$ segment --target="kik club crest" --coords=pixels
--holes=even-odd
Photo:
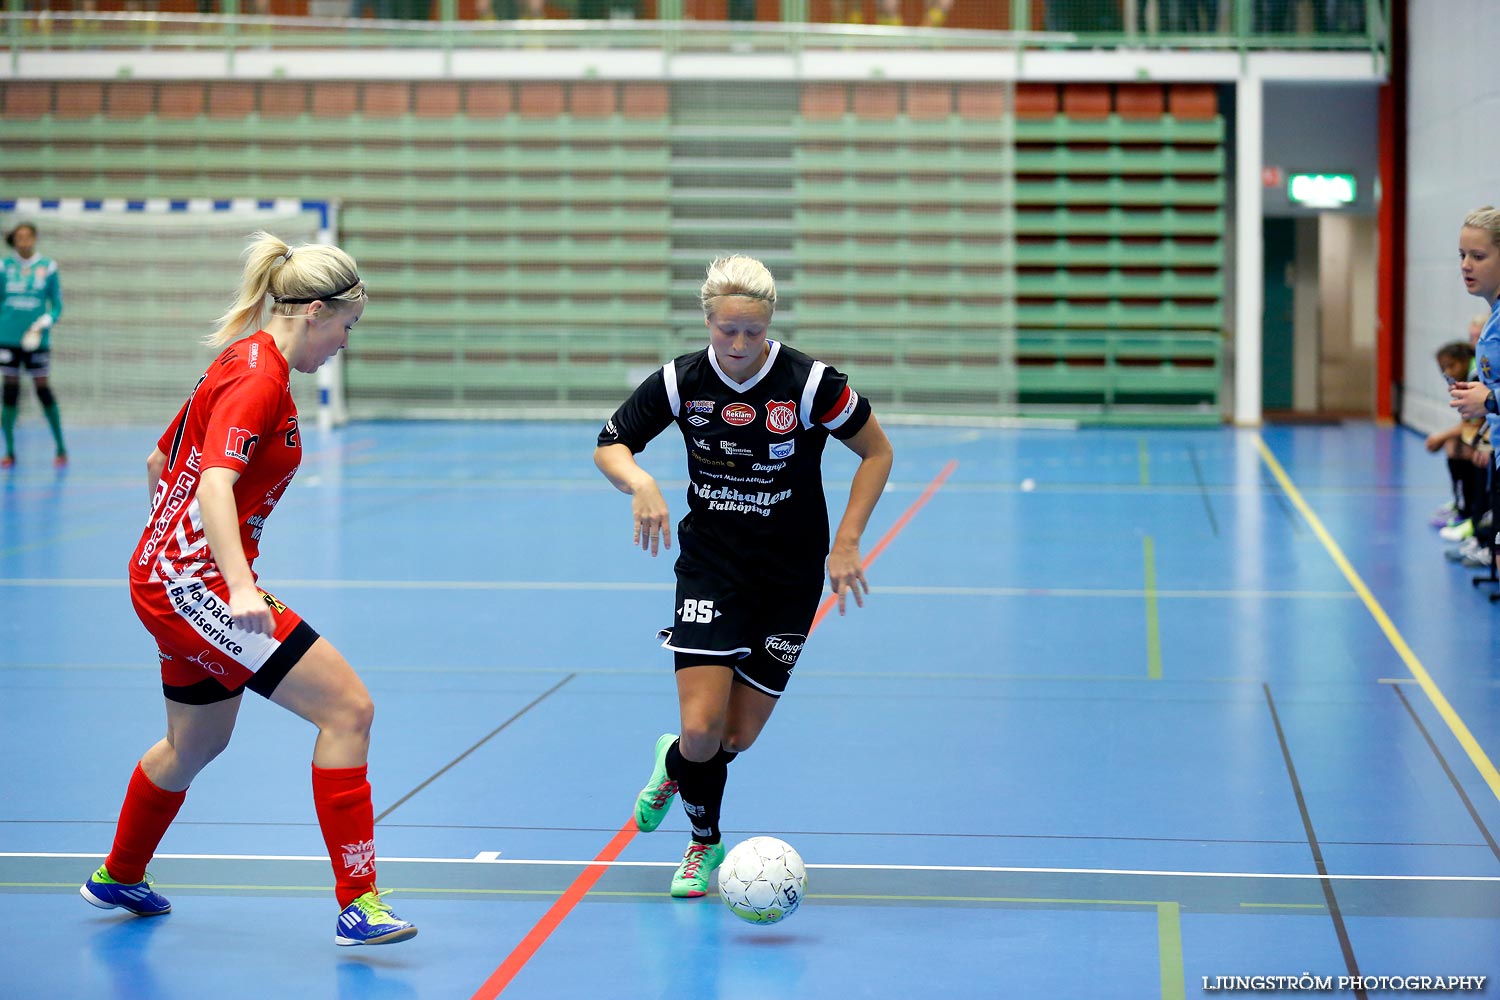
[[[798,425],[798,420],[795,401],[771,401],[766,404],[767,413],[766,420],[766,428],[775,434],[785,434],[795,430]]]

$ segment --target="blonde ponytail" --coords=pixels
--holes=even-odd
[[[324,244],[307,244],[293,248],[272,234],[260,231],[253,234],[243,255],[245,262],[240,288],[235,302],[218,321],[217,329],[204,342],[211,346],[221,346],[263,327],[266,297],[273,298],[273,315],[296,315],[304,304],[316,301],[340,303],[362,301],[368,296],[354,260],[338,247]]]

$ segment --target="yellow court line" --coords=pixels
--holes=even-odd
[[[1410,647],[1317,516],[1305,501],[1280,464],[1261,438],[1256,434],[1256,442],[1262,458],[1289,498],[1306,520],[1420,686],[1469,757],[1496,797],[1500,800],[1500,774],[1481,746]]]
[[[1180,924],[1180,905],[1175,902],[1159,902],[1157,906],[1159,958],[1160,992],[1162,1000],[1185,1000],[1185,983]]]
[[[1148,665],[1148,677],[1153,680],[1162,680],[1160,628],[1153,536],[1147,535],[1143,537],[1144,583],[1146,622],[1146,634]]]

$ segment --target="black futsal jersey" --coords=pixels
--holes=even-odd
[[[750,555],[771,576],[820,573],[829,548],[829,527],[820,463],[829,434],[843,440],[854,436],[870,418],[870,405],[850,387],[844,373],[772,339],[767,359],[757,375],[739,384],[722,373],[710,347],[677,358],[649,376],[607,421],[598,438],[599,445],[624,444],[635,453],[674,422],[686,441],[689,511],[677,527],[682,556],[718,562],[739,561]]]

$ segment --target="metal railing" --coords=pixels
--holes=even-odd
[[[28,51],[124,49],[197,50],[267,47],[358,49],[373,48],[567,50],[590,49],[651,49],[668,53],[706,51],[794,54],[822,49],[859,50],[898,49],[1008,51],[1129,48],[1183,51],[1368,50],[1377,60],[1387,51],[1388,0],[1342,0],[1346,16],[1335,21],[1309,14],[1329,8],[1299,0],[1199,0],[1216,15],[1191,21],[1161,14],[1157,4],[1168,5],[1169,13],[1187,0],[1127,0],[1098,17],[1099,4],[1054,0],[1044,8],[1043,23],[1034,25],[1030,0],[998,0],[1008,31],[807,22],[808,0],[783,0],[781,22],[682,20],[683,0],[660,0],[661,20],[460,20],[458,0],[438,0],[433,20],[384,20],[338,17],[276,17],[243,15],[245,0],[221,0],[219,14],[180,14],[148,12],[93,13],[61,8],[72,0],[6,0],[0,23],[13,62]]]

